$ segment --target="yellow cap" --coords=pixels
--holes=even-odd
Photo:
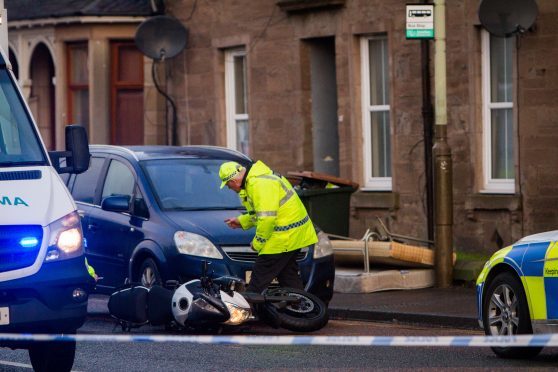
[[[239,164],[235,162],[231,161],[230,162],[226,162],[221,165],[220,168],[219,172],[219,176],[222,181],[220,188],[222,189],[226,184],[229,181],[239,174],[243,169],[243,167]]]

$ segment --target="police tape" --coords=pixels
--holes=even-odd
[[[519,335],[511,336],[371,336],[258,336],[245,335],[241,336],[228,336],[218,335],[214,336],[194,335],[124,335],[102,334],[15,334],[5,333],[0,335],[0,341],[12,341],[19,342],[42,341],[108,342],[143,343],[181,343],[204,344],[255,345],[307,345],[330,346],[411,346],[415,347],[430,346],[469,347],[485,347],[538,346],[554,347],[558,346],[558,334]]]

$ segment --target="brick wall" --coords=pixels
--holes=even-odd
[[[420,41],[405,39],[405,2],[396,0],[358,0],[309,2],[326,3],[324,8],[313,8],[300,12],[286,11],[284,5],[304,1],[282,1],[283,9],[276,0],[177,0],[168,3],[169,11],[185,23],[190,32],[188,49],[169,64],[172,91],[178,102],[181,143],[225,145],[224,70],[222,49],[242,45],[247,49],[249,108],[254,157],[265,161],[278,171],[312,169],[312,155],[309,51],[304,40],[319,37],[335,37],[339,130],[340,176],[363,183],[363,166],[359,36],[387,32],[391,80],[393,193],[359,192],[353,196],[351,207],[351,236],[361,237],[366,228],[375,224],[375,216],[380,216],[392,231],[420,238],[427,238],[421,84]],[[536,30],[521,37],[518,44],[517,66],[518,170],[517,195],[488,195],[479,193],[482,180],[480,28],[477,15],[479,1],[447,0],[447,72],[448,136],[453,156],[454,236],[455,248],[464,251],[492,252],[500,246],[511,243],[523,235],[554,228],[558,223],[556,182],[558,154],[555,144],[558,108],[558,27],[555,21],[558,15],[558,4],[552,0],[538,0],[539,13]]]

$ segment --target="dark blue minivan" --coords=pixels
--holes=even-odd
[[[109,294],[128,280],[149,286],[175,280],[182,282],[201,276],[202,261],[208,261],[215,276],[230,275],[248,280],[257,254],[249,247],[255,231],[229,228],[223,221],[244,212],[236,193],[226,188],[220,190],[219,168],[222,163],[231,160],[245,165],[253,161],[241,153],[221,147],[203,146],[174,147],[170,146],[136,146],[128,147],[93,145],[90,149],[92,157],[89,171],[65,179],[81,213],[88,260],[102,279],[97,282],[97,290]],[[300,271],[307,290],[327,302],[332,298],[335,271],[331,244],[326,234],[319,232],[319,243],[302,249],[298,259]]]

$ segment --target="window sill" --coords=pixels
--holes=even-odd
[[[497,187],[491,188],[486,188],[482,190],[479,191],[480,194],[492,194],[507,195],[511,196],[515,195],[515,187],[512,185],[511,187],[503,188],[502,187],[496,188]]]
[[[357,209],[380,209],[395,210],[399,208],[399,194],[394,192],[369,191],[365,190],[360,190],[352,194],[351,199],[351,207]]]
[[[465,201],[465,210],[467,214],[467,218],[471,220],[476,220],[474,211],[508,211],[515,215],[516,215],[522,210],[522,203],[521,196],[517,194],[494,194],[482,193],[468,196]]]
[[[278,5],[281,10],[289,13],[294,12],[310,11],[314,10],[330,8],[336,8],[344,6],[347,0],[278,0],[276,4]]]

